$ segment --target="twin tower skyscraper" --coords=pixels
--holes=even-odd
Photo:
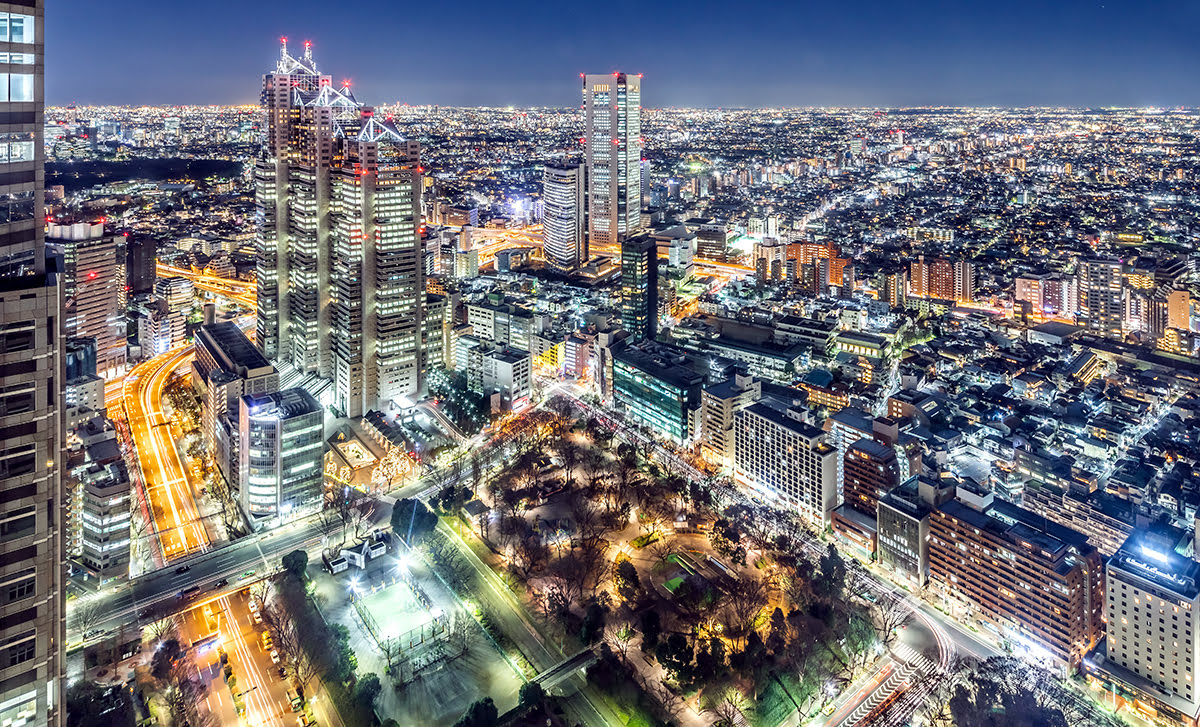
[[[544,253],[547,265],[564,272],[571,272],[586,264],[589,257],[589,245],[616,245],[640,226],[642,190],[641,150],[641,76],[617,72],[609,74],[581,74],[583,85],[584,136],[581,140],[584,150],[584,164],[546,164],[543,185],[544,215],[543,219]]]
[[[440,342],[426,341],[424,253],[420,232],[423,177],[418,142],[404,138],[395,125],[355,99],[348,85],[335,87],[330,76],[319,72],[308,42],[299,58],[290,54],[285,37],[275,69],[263,76],[261,103],[266,115],[266,140],[254,166],[258,235],[256,344],[279,367],[322,378],[332,383],[332,404],[344,416],[357,417],[395,402],[414,401],[425,392],[426,351],[441,350]],[[569,272],[588,262],[588,243],[614,245],[641,225],[641,173],[640,76],[616,74],[584,75],[585,165],[547,167],[545,193],[545,253],[549,265]]]
[[[390,120],[377,118],[372,108],[356,101],[348,85],[334,87],[330,75],[319,73],[308,42],[300,58],[290,55],[284,38],[275,70],[263,76],[261,102],[267,117],[266,141],[254,168],[258,230],[256,345],[276,364],[332,381],[332,402],[342,415],[354,417],[420,396],[424,387],[424,348],[422,324],[425,303],[423,253],[420,231],[422,175],[418,143],[404,138]]]

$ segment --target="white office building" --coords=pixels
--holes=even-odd
[[[547,164],[544,171],[542,197],[544,204],[543,227],[545,261],[548,266],[563,272],[572,272],[588,262],[588,248],[585,230],[585,174],[584,167],[578,164]]]
[[[322,462],[324,445],[322,408],[312,395],[302,389],[294,388],[261,395],[247,394],[241,398],[239,406],[240,454],[239,468],[241,505],[255,526],[282,522],[321,505],[323,497]]]

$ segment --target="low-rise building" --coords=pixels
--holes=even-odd
[[[614,400],[617,407],[625,411],[631,419],[651,429],[656,435],[680,444],[690,442],[698,435],[703,377],[693,371],[690,360],[683,352],[665,347],[652,346],[630,347],[614,352],[612,368]]]
[[[931,583],[944,595],[957,617],[972,615],[1002,638],[1033,654],[1049,655],[1060,663],[1076,664],[1102,639],[1104,579],[1102,558],[1084,535],[989,494],[971,491],[959,486],[957,498],[936,508],[931,516],[929,538],[929,570]]]

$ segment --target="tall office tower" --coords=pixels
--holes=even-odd
[[[391,122],[382,120],[355,99],[347,86],[335,90],[328,75],[319,74],[308,43],[303,58],[292,58],[284,40],[276,70],[263,77],[262,105],[267,114],[267,140],[255,167],[257,212],[259,229],[257,345],[271,361],[333,381],[334,406],[351,418],[418,395],[422,392],[421,320],[424,295],[423,253],[419,234],[422,182],[418,143],[404,139]]]
[[[640,75],[612,73],[584,75],[583,100],[585,115],[585,155],[587,171],[588,231],[590,244],[615,244],[640,226],[641,202],[641,180]]]
[[[48,224],[48,244],[60,249],[64,256],[64,318],[66,336],[73,338],[95,338],[97,374],[106,379],[124,374],[126,358],[126,338],[125,312],[119,305],[125,282],[123,275],[118,275],[118,244],[123,243],[124,237],[106,234],[103,223],[84,223],[67,224]]]
[[[585,174],[584,167],[578,164],[547,164],[544,171],[543,186],[544,215],[543,220],[544,252],[547,265],[564,272],[572,272],[588,262],[588,245],[585,233],[584,204]]]
[[[147,295],[153,292],[153,288],[156,278],[156,242],[153,238],[141,237],[136,237],[129,240],[126,247],[126,278],[129,296]]]
[[[304,389],[294,388],[262,395],[246,394],[239,402],[239,428],[241,441],[239,471],[242,508],[254,523],[278,519],[282,520],[321,504],[323,497],[322,462],[324,442],[322,406]]]
[[[1081,261],[1077,275],[1081,316],[1089,329],[1102,335],[1117,337],[1121,337],[1124,312],[1122,281],[1122,263],[1116,259],[1095,258]]]
[[[0,385],[6,405],[0,419],[0,498],[3,502],[3,559],[0,563],[0,639],[6,656],[0,662],[0,724],[61,725],[65,719],[61,708],[65,634],[62,455],[63,443],[62,393],[64,377],[61,290],[59,286],[60,260],[49,256],[43,233],[43,202],[44,12],[41,0],[0,4],[0,30],[9,59],[2,76],[8,91],[0,105],[4,125],[0,140],[4,188],[0,234]]]
[[[651,236],[643,234],[632,237],[623,242],[621,248],[621,277],[622,326],[629,334],[631,341],[655,340],[657,333],[658,305],[658,270],[657,243]]]

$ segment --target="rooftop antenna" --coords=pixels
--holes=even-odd
[[[287,37],[283,35],[280,39],[281,47],[281,58],[287,58],[288,55],[287,50]]]
[[[304,43],[304,56],[305,60],[311,63],[312,59],[312,45],[311,41],[306,40]]]

